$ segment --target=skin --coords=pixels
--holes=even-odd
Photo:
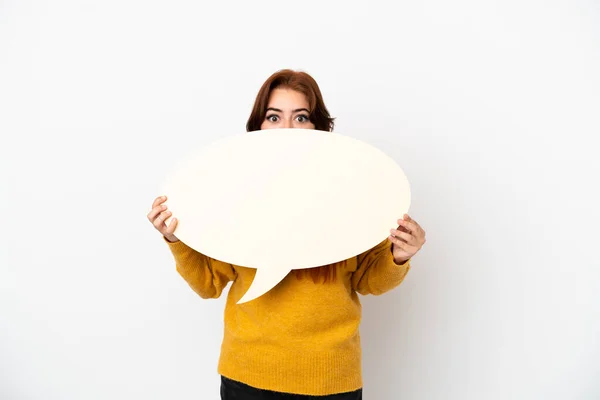
[[[309,105],[304,94],[293,90],[285,89],[274,89],[270,95],[265,119],[261,125],[261,130],[279,128],[294,128],[315,129],[314,125],[309,119]]]
[[[426,242],[426,234],[422,227],[407,214],[404,214],[402,219],[397,220],[398,227],[390,230],[390,235],[388,238],[392,243],[392,250],[394,258],[394,262],[399,265],[403,264],[418,252]]]
[[[301,93],[293,90],[280,88],[272,90],[268,104],[265,119],[261,125],[261,129],[288,128],[294,128],[315,129],[314,125],[309,119],[310,114],[306,97]],[[401,265],[415,255],[422,247],[426,241],[425,232],[420,225],[406,213],[402,218],[397,220],[398,227],[391,229],[388,239],[392,244],[392,251],[395,263]],[[176,242],[180,240],[174,235],[178,220],[172,217],[168,224],[166,222],[172,215],[165,203],[167,196],[160,196],[154,200],[151,211],[147,215],[148,219],[153,225],[169,242]]]

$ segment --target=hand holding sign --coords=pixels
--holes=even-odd
[[[156,229],[170,242],[175,242],[179,240],[174,234],[177,224],[177,218],[172,218],[172,213],[164,203],[168,198],[165,196],[160,196],[154,200],[151,211],[148,213],[147,217]],[[169,225],[164,222],[171,217]]]
[[[389,236],[391,223],[408,210],[410,203],[410,188],[405,174],[392,159],[379,150],[365,143],[339,134],[309,129],[270,129],[227,137],[188,155],[168,175],[163,191],[169,197],[169,209],[179,218],[176,227],[171,233],[169,221],[156,222],[155,226],[209,257],[233,264],[257,269],[253,284],[240,301],[242,303],[258,297],[272,288],[293,269],[311,268],[344,260],[371,248]],[[155,221],[164,212],[157,209],[153,215]]]

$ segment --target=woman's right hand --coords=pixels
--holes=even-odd
[[[148,219],[159,232],[170,242],[176,242],[180,240],[174,235],[174,232],[178,222],[176,218],[172,218],[168,226],[163,222],[172,214],[163,203],[167,200],[167,196],[161,196],[156,198],[152,205],[152,210],[147,214]]]

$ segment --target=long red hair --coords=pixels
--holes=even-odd
[[[261,125],[265,118],[271,91],[277,88],[287,88],[302,93],[306,98],[309,105],[309,119],[315,125],[315,129],[329,132],[333,131],[335,118],[331,117],[324,103],[320,89],[316,81],[308,73],[286,69],[275,72],[262,85],[256,97],[253,108],[246,124],[246,129],[248,132],[260,130]],[[337,274],[337,268],[340,263],[332,264],[313,268],[294,270],[296,276],[299,280],[306,276],[310,276],[315,283],[320,282],[325,283],[335,281]]]

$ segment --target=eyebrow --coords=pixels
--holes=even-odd
[[[308,109],[304,108],[299,108],[301,109],[297,109],[293,110],[293,113],[298,113],[296,112],[304,111],[308,113],[310,113],[310,111]],[[267,111],[271,110],[277,112],[282,112],[282,110],[277,108],[276,108],[271,107],[267,108]]]

